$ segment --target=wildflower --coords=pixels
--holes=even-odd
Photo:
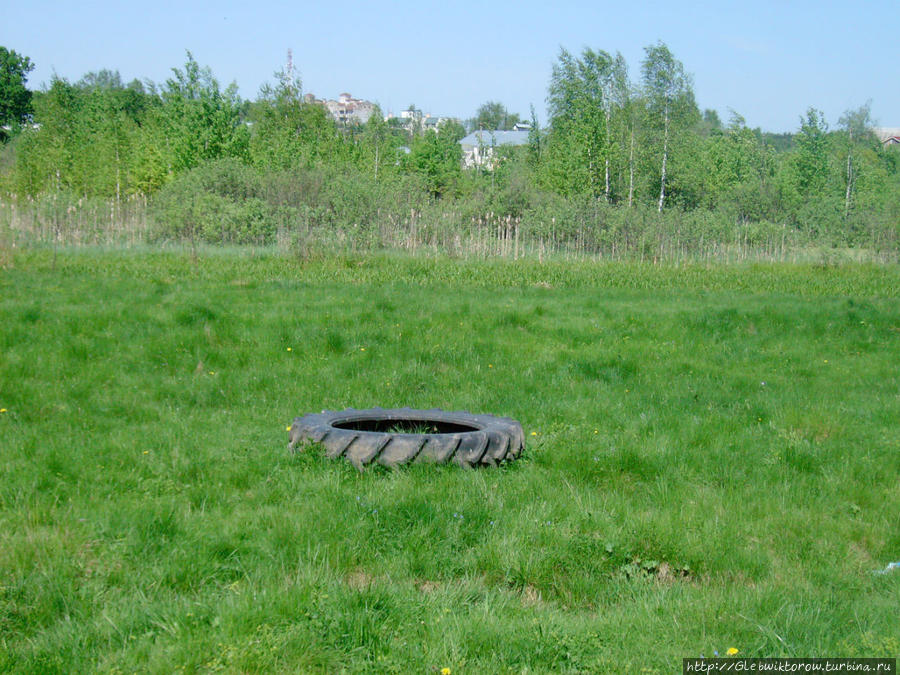
[[[451,670],[449,667],[445,667],[440,670],[441,675],[451,675]]]
[[[488,364],[488,368],[493,368],[492,364]]]
[[[150,451],[147,450],[143,451],[143,454],[149,454],[149,452]]]
[[[286,427],[286,431],[290,431],[291,430],[291,426],[289,425],[287,426]]]
[[[292,348],[287,346],[286,351],[291,352],[292,350]]]
[[[532,431],[531,434],[531,436],[536,436],[538,435],[536,431]]]
[[[738,649],[734,647],[730,647],[725,653],[729,656],[733,656],[739,653]]]
[[[7,409],[5,408],[0,408],[0,414],[6,413],[7,411]]]
[[[366,351],[366,348],[365,347],[361,347],[360,351],[364,351],[362,352]]]
[[[213,376],[215,375],[215,371],[209,371],[209,375]]]

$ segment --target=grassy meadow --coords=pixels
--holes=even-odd
[[[311,260],[249,251],[203,250],[197,258],[181,252],[30,249],[6,256],[0,286],[0,672],[67,673],[185,672],[516,673],[680,672],[682,658],[737,648],[742,656],[900,656],[900,573],[874,574],[900,557],[900,268],[894,265],[683,265],[518,260],[469,261],[396,255],[334,256]],[[529,439],[523,459],[494,470],[422,465],[361,473],[312,449],[289,456],[286,427],[294,416],[313,411],[377,406],[466,410],[516,417]]]

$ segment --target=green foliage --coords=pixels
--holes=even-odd
[[[522,121],[519,115],[515,113],[510,113],[502,103],[495,101],[489,101],[481,105],[477,110],[475,117],[470,120],[468,125],[470,130],[476,130],[481,129],[493,131],[496,130],[511,130],[513,126]]]
[[[794,157],[793,167],[795,174],[795,187],[798,194],[801,198],[806,198],[813,194],[822,192],[828,180],[829,166],[829,143],[827,135],[827,126],[822,112],[810,107],[806,113],[806,117],[801,120],[801,127],[795,138],[795,144],[797,151]]]
[[[606,175],[610,153],[610,120],[613,86],[616,76],[615,61],[607,52],[585,49],[579,59],[562,48],[558,61],[554,66],[548,93],[551,129],[546,152],[546,173],[548,186],[564,194],[576,194],[584,192],[597,196],[608,193]]]
[[[157,227],[154,237],[158,239],[185,239],[210,243],[270,245],[275,242],[277,230],[277,210],[264,200],[263,184],[255,171],[233,157],[205,162],[195,169],[180,176],[161,190],[154,201],[153,212]]]
[[[420,178],[431,195],[441,197],[449,194],[454,190],[461,174],[462,148],[451,134],[437,133],[431,129],[415,138],[409,154],[404,157],[403,166],[405,171]]]
[[[698,200],[695,195],[686,195],[689,191],[682,188],[682,195],[675,194],[670,190],[667,195],[668,182],[686,184],[685,178],[677,176],[679,167],[686,165],[688,161],[679,162],[679,154],[687,160],[695,145],[683,137],[686,131],[695,127],[700,118],[693,94],[692,79],[685,71],[682,63],[678,61],[663,42],[645,48],[645,57],[641,64],[643,92],[646,106],[644,146],[645,157],[653,168],[647,172],[659,185],[657,208],[661,212],[668,198],[676,202],[680,201],[694,207]],[[660,165],[658,177],[654,176],[656,163]]]
[[[268,170],[283,170],[291,168],[311,167],[325,163],[347,161],[350,151],[346,138],[340,134],[334,121],[322,106],[304,101],[299,80],[290,78],[282,72],[277,85],[273,89],[269,84],[263,87],[257,100],[251,108],[252,135],[250,141],[250,155],[255,166]]]
[[[167,80],[160,94],[163,102],[161,119],[170,149],[170,166],[175,173],[197,166],[201,161],[226,157],[233,157],[248,160],[249,133],[240,118],[241,103],[236,84],[231,84],[222,92],[209,67],[200,67],[189,51],[183,71],[173,67],[173,77]]]
[[[502,241],[533,235],[541,248],[552,230],[553,246],[613,256],[668,257],[676,254],[668,229],[684,237],[679,255],[701,255],[728,240],[745,253],[748,241],[765,241],[764,257],[806,247],[863,249],[876,256],[896,252],[900,174],[896,150],[882,147],[872,134],[868,105],[846,112],[831,131],[820,112],[810,108],[795,135],[780,135],[751,130],[734,110],[726,127],[714,110],[699,113],[690,76],[664,43],[647,46],[640,70],[640,86],[632,86],[623,56],[589,48],[576,55],[561,49],[547,91],[551,116],[543,129],[533,113],[527,149],[500,151],[494,171],[461,171],[459,140],[466,130],[455,120],[423,135],[421,119],[385,121],[377,109],[365,126],[337,125],[323,106],[304,99],[300,80],[283,71],[250,102],[240,100],[234,85],[222,90],[213,74],[189,56],[162,87],[134,80],[126,85],[116,70],[91,71],[74,84],[59,78],[32,96],[33,121],[0,147],[0,197],[34,215],[26,229],[47,234],[44,204],[69,203],[73,234],[87,228],[86,242],[126,221],[129,233],[146,220],[135,211],[160,195],[152,214],[156,236],[214,242],[297,243],[301,250],[330,238],[335,247],[420,245],[427,220],[427,237],[434,246],[477,241],[479,228],[489,228]],[[233,165],[222,158],[253,166],[245,178],[257,184],[246,197],[224,192],[197,177]],[[503,129],[519,117],[492,100],[479,108],[480,124]],[[22,90],[30,61],[11,52],[2,52],[21,73]],[[97,205],[109,202],[110,224],[84,224],[105,209]],[[673,213],[651,218],[647,208]]]
[[[27,121],[32,111],[32,94],[26,87],[28,73],[35,67],[28,57],[19,54],[0,45],[0,142],[5,142],[11,134],[16,132],[19,126]],[[3,129],[6,125],[10,127],[10,132]]]
[[[41,128],[25,130],[18,152],[15,182],[18,193],[33,196],[48,190],[69,190],[84,196],[113,196],[120,199],[147,186],[159,186],[162,180],[151,181],[142,171],[144,140],[153,128],[145,124],[155,105],[153,97],[146,94],[138,82],[125,87],[117,83],[118,77],[108,73],[103,85],[87,78],[76,86],[56,77],[48,90],[35,100],[35,118]]]

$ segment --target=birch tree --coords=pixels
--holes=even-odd
[[[691,78],[685,71],[681,62],[676,59],[664,43],[660,42],[645,48],[645,57],[642,63],[642,82],[650,118],[662,133],[662,142],[660,172],[660,186],[657,204],[658,211],[662,211],[666,196],[666,186],[670,147],[670,137],[673,122],[684,115],[692,107],[696,109],[693,99],[692,83]]]
[[[851,211],[856,179],[854,163],[854,149],[866,136],[870,134],[872,125],[870,113],[871,100],[857,110],[847,110],[839,120],[839,124],[845,136],[846,150],[846,158],[844,176],[845,182],[844,215],[846,218]]]
[[[565,192],[579,192],[586,191],[595,196],[602,194],[609,199],[609,181],[604,177],[601,189],[601,175],[608,174],[608,160],[610,141],[607,125],[611,110],[607,99],[611,90],[613,60],[607,52],[585,49],[579,59],[563,48],[553,69],[548,95],[550,114],[550,138],[551,172],[554,176],[555,187]]]

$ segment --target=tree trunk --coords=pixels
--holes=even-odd
[[[666,168],[667,170],[668,141],[669,129],[669,115],[668,100],[665,107],[664,128],[664,142],[661,172],[661,186],[658,204],[658,212],[662,212],[665,198]]]
[[[607,203],[610,201],[610,161],[609,157],[610,147],[610,118],[611,114],[609,109],[607,106],[606,115],[606,147],[605,170],[605,199]]]
[[[852,153],[852,147],[848,150],[847,167],[847,172],[846,181],[847,181],[845,197],[845,219],[849,214],[851,205],[853,178]],[[851,141],[852,143],[852,136]]]
[[[629,187],[628,206],[632,207],[633,203],[634,185],[634,124],[632,121],[630,132],[630,145],[629,168]]]

